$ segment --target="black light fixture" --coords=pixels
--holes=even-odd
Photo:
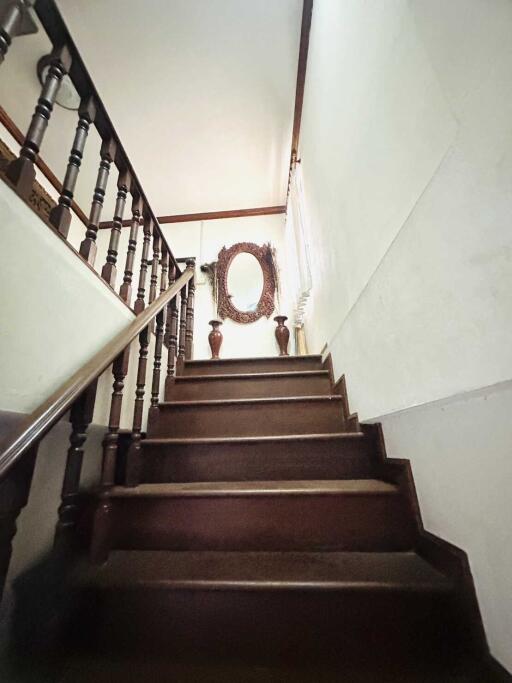
[[[56,103],[64,108],[71,110],[78,110],[80,103],[80,97],[73,84],[70,77],[66,74],[62,79],[58,94],[56,98]],[[49,54],[39,58],[37,65],[37,73],[39,81],[43,86],[53,57]]]

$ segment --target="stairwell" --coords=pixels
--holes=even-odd
[[[82,562],[72,576],[75,604],[66,653],[74,649],[64,681],[170,680],[205,681],[495,681],[485,664],[485,642],[464,554],[422,530],[407,463],[386,460],[378,427],[359,427],[356,416],[347,415],[348,402],[334,383],[329,361],[316,356],[186,362],[163,402],[152,412],[140,459],[127,465],[137,474],[138,486],[114,486],[99,497],[92,535],[92,561]]]

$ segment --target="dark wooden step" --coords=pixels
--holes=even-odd
[[[309,397],[291,397],[203,401],[165,402],[160,404],[158,413],[153,415],[148,425],[148,437],[215,437],[238,436],[263,436],[293,434],[336,433],[344,430],[341,396],[311,396]]]
[[[411,549],[415,540],[415,526],[406,501],[397,486],[378,480],[342,480],[336,481],[275,481],[144,484],[134,488],[114,487],[104,495],[102,509],[107,505],[109,509],[105,528],[99,516],[96,523],[95,539],[108,539],[100,542],[101,548],[199,550],[326,550],[393,551]]]
[[[338,433],[340,434],[258,437],[199,438],[179,439],[159,438],[143,440],[141,483],[174,482],[233,481],[271,480],[344,479],[374,478],[379,476],[380,466],[372,456],[373,442],[362,433]]]
[[[385,661],[391,656],[408,658],[450,656],[459,630],[450,582],[413,553],[219,553],[115,552],[104,567],[83,570],[76,579],[94,627],[90,630],[97,638],[95,650],[108,644],[111,648],[164,651],[169,654],[193,653],[199,660],[206,655],[245,657],[261,663],[276,656],[280,661],[301,661],[315,656],[345,663],[359,657]]]
[[[203,360],[185,361],[183,375],[201,375],[255,373],[289,371],[322,370],[322,357],[318,355],[310,355],[306,356],[284,356],[224,359],[216,360]]]
[[[172,391],[166,396],[166,400],[175,400],[180,401],[222,399],[253,398],[264,398],[294,396],[325,396],[330,394],[332,390],[329,374],[327,370],[307,370],[301,371],[250,373],[237,374],[233,373],[213,375],[186,375],[176,377]]]

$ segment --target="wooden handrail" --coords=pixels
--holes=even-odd
[[[96,113],[94,124],[103,141],[114,140],[117,149],[116,160],[121,159],[124,170],[128,171],[144,203],[145,211],[153,221],[168,252],[174,264],[177,268],[177,272],[181,273],[174,256],[163,234],[157,218],[152,210],[140,183],[101,99],[88,72],[61,14],[54,0],[35,0],[34,9],[54,47],[65,45],[68,49],[72,59],[69,75],[77,91],[81,98],[93,97],[96,107]]]
[[[194,273],[194,267],[189,264],[178,280],[137,316],[127,329],[121,332],[86,363],[33,412],[25,418],[19,426],[0,447],[0,478],[1,480],[32,446],[36,445],[56,423],[82,393],[124,350],[131,342],[191,279]]]

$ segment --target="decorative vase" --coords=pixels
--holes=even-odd
[[[223,340],[223,336],[219,328],[222,322],[218,320],[212,320],[208,323],[212,326],[212,329],[208,336],[209,343],[211,350],[212,355],[211,358],[214,359],[219,359],[219,354],[221,345]]]
[[[275,335],[279,348],[280,352],[280,356],[288,356],[288,344],[290,335],[290,331],[285,325],[285,321],[288,319],[287,316],[276,316],[273,320],[277,322],[277,326],[275,330]]]

